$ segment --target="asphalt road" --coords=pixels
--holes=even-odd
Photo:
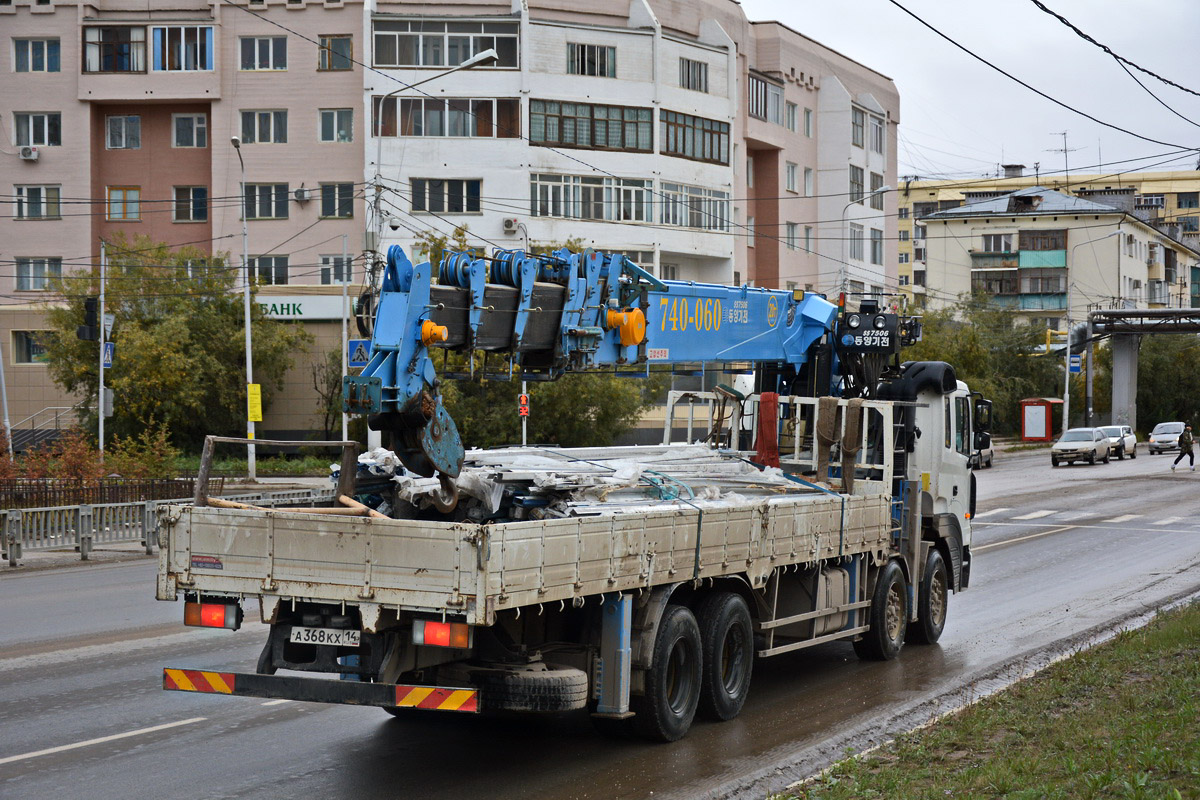
[[[759,662],[743,715],[728,724],[698,723],[686,739],[672,745],[609,741],[594,734],[585,714],[501,719],[430,712],[396,720],[378,710],[162,692],[161,668],[166,665],[225,670],[251,670],[266,630],[251,620],[240,632],[185,630],[180,605],[153,600],[155,563],[150,559],[0,575],[0,797],[204,798],[349,797],[537,799],[763,797],[855,748],[925,721],[950,706],[1001,686],[1014,675],[1076,645],[1114,622],[1200,588],[1200,473],[1169,473],[1167,456],[1053,469],[1041,452],[998,456],[995,468],[977,474],[980,493],[971,588],[951,599],[948,627],[939,646],[906,648],[897,661],[859,663],[848,644],[839,643]]]

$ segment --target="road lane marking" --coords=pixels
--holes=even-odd
[[[293,702],[289,699],[278,699],[265,702],[260,705],[264,706],[271,706]]]
[[[1058,513],[1057,511],[1047,510],[1039,510],[1041,511],[1036,511],[1023,515],[1012,517],[1016,520],[1027,520],[1036,519],[1052,515]]]
[[[1177,517],[1169,517],[1161,520],[1155,521],[1150,524],[1157,525],[1165,525],[1180,521],[1184,518]]]
[[[977,519],[991,515],[997,514],[1006,511],[1011,510],[1008,508],[999,508],[979,513],[974,516],[973,519]]]
[[[1142,517],[1144,515],[1136,514],[1127,514],[1102,521],[1106,523],[1121,523]]]
[[[993,548],[1042,537],[1078,528],[1081,526],[1068,525],[1042,532],[977,547],[972,548],[973,552],[981,552]]]
[[[8,757],[0,758],[0,765],[26,759],[30,759],[85,747],[174,728],[196,723],[208,719],[203,717],[197,717],[107,736],[75,743]]]

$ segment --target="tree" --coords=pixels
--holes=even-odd
[[[237,269],[228,267],[223,256],[212,257],[193,247],[174,249],[140,235],[130,244],[120,235],[108,245],[109,261],[105,311],[115,317],[112,339],[117,345],[112,369],[106,369],[106,385],[114,390],[114,415],[106,424],[106,432],[123,437],[138,436],[151,421],[170,429],[173,441],[184,447],[196,447],[204,435],[242,433],[246,414],[244,312]],[[83,321],[85,296],[98,294],[98,273],[83,271],[51,281],[50,289],[62,299],[47,303],[47,318],[52,331],[46,344],[51,377],[67,392],[84,396],[87,407],[80,422],[93,431],[97,426],[98,353],[96,342],[78,340],[75,329]],[[256,382],[262,384],[264,408],[279,389],[294,354],[311,340],[301,327],[266,319],[257,303],[252,303],[253,360]]]
[[[322,420],[323,439],[328,440],[335,440],[335,427],[340,436],[340,420],[343,404],[342,357],[340,348],[328,351],[324,360],[313,363],[311,367],[312,382],[319,399],[319,410]]]

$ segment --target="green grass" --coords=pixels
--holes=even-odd
[[[314,456],[259,456],[256,460],[256,473],[260,476],[285,477],[327,477],[329,473],[329,464],[336,462],[336,458],[325,458]],[[243,477],[247,475],[248,470],[246,458],[214,458],[212,470],[213,476]],[[194,475],[199,471],[200,456],[183,456],[176,460],[176,470],[183,475]]]
[[[871,753],[839,763],[818,779],[777,796],[773,800],[846,800],[864,798],[1000,798],[1011,799],[1200,798],[1200,608],[1199,604],[1158,616],[1148,627],[1121,634],[1106,644],[1053,665],[1044,672],[922,730],[907,734]]]

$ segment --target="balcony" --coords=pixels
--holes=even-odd
[[[1062,250],[1020,250],[1018,265],[1021,268],[1066,267],[1066,249]]]
[[[1062,293],[1050,293],[1046,294],[1023,294],[1015,296],[1017,301],[1012,307],[1025,311],[1047,311],[1051,310],[1060,311],[1066,309],[1066,295]]]
[[[970,254],[972,263],[971,269],[986,269],[1011,268],[1020,266],[1017,252],[987,252],[971,250]]]
[[[220,97],[220,83],[214,55],[214,33],[212,25],[188,25],[165,24],[151,26],[97,25],[84,27],[84,45],[77,99],[87,102],[148,102],[211,101]]]

